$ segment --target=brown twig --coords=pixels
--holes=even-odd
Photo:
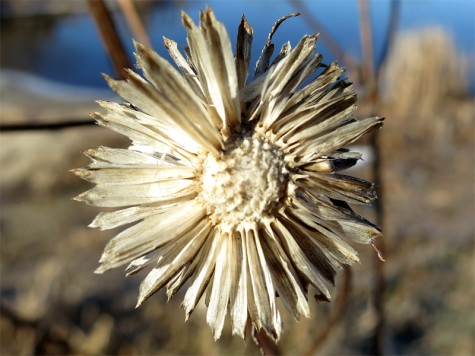
[[[357,69],[358,65],[357,61],[348,55],[338,44],[320,22],[312,13],[310,10],[302,0],[290,0],[291,4],[302,13],[302,17],[307,23],[311,27],[316,31],[320,33],[320,37],[323,41],[333,53],[336,57],[342,59],[346,65],[352,69]]]
[[[384,239],[379,239],[375,241],[375,246],[379,253],[374,256],[373,261],[374,278],[373,289],[374,306],[376,314],[376,323],[372,339],[371,352],[374,355],[383,355],[385,352],[385,325],[386,321],[384,305],[386,285],[384,270],[384,262],[379,255],[386,256],[386,252],[385,248]],[[379,130],[376,130],[371,133],[370,142],[373,148],[374,154],[372,169],[372,173],[378,197],[374,204],[377,225],[384,231],[384,208],[383,182],[381,172],[381,160],[380,137]]]
[[[0,124],[0,132],[11,132],[32,131],[55,130],[85,126],[91,126],[95,124],[95,120],[80,119],[75,120],[63,121],[58,122],[38,123],[12,124]]]
[[[380,257],[385,255],[384,239],[380,239],[374,242],[375,249],[378,253],[373,260],[374,281],[373,288],[373,299],[376,316],[376,322],[373,336],[372,334],[371,354],[376,355],[383,355],[385,352],[385,324],[386,320],[384,307],[385,289],[384,260]],[[372,33],[368,2],[367,0],[359,0],[360,14],[360,20],[361,42],[365,64],[365,72],[367,84],[368,98],[374,110],[379,106],[379,96],[377,72],[374,67]],[[372,168],[373,179],[379,199],[375,201],[374,205],[377,225],[384,231],[383,186],[379,130],[376,130],[371,133],[370,140],[371,146],[373,147],[374,157]]]
[[[320,349],[327,339],[327,338],[330,333],[340,320],[345,311],[348,302],[351,289],[351,285],[352,275],[350,266],[345,266],[343,276],[343,283],[342,288],[338,295],[334,308],[326,325],[325,329],[321,331],[319,335],[315,339],[312,344],[307,350],[304,354],[308,356],[313,355]]]
[[[147,47],[152,48],[152,45],[149,37],[146,31],[134,5],[132,0],[119,0],[118,2],[122,12],[131,31],[133,35],[136,39]]]
[[[399,24],[401,5],[401,0],[391,0],[391,7],[388,27],[386,33],[382,51],[376,65],[376,77],[379,78],[382,66],[384,63],[393,46]]]
[[[87,2],[92,16],[96,24],[105,47],[113,63],[116,72],[119,77],[123,79],[127,79],[127,73],[125,69],[131,67],[130,63],[123,44],[121,41],[119,36],[111,14],[103,0],[88,0]]]
[[[371,22],[369,14],[368,0],[359,0],[360,18],[360,37],[362,50],[363,68],[363,81],[366,85],[368,95],[371,100],[375,100],[373,96],[377,93],[374,62],[373,57],[374,56],[373,45]]]
[[[277,356],[281,354],[281,353],[278,347],[274,341],[268,336],[264,330],[257,331],[255,328],[252,328],[252,337],[254,341],[259,348],[260,351],[262,355],[270,355]]]

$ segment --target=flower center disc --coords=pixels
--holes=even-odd
[[[247,136],[234,142],[227,148],[222,156],[217,158],[210,155],[205,159],[203,169],[201,198],[213,224],[220,225],[223,231],[231,230],[241,223],[259,221],[273,213],[279,206],[279,202],[284,195],[287,179],[282,152],[266,140],[255,136]]]

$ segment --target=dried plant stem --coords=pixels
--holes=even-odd
[[[338,293],[338,297],[335,302],[335,306],[325,327],[315,339],[312,344],[307,350],[304,354],[308,356],[313,355],[322,347],[330,333],[337,324],[341,318],[345,311],[348,301],[351,289],[351,283],[352,275],[350,266],[345,266],[343,276],[343,283],[341,291]]]
[[[96,24],[105,47],[112,61],[118,76],[123,79],[127,78],[127,72],[124,70],[131,67],[129,60],[126,53],[125,48],[119,37],[116,27],[112,18],[111,14],[103,0],[88,0],[87,2],[92,16]]]
[[[374,246],[378,254],[374,256],[373,265],[374,276],[373,293],[373,299],[376,316],[376,321],[371,344],[371,354],[376,355],[383,355],[385,352],[385,322],[386,320],[384,307],[385,289],[384,260],[380,257],[385,255],[384,239],[379,239],[375,242]],[[371,21],[369,14],[368,0],[359,0],[360,16],[360,29],[365,75],[368,98],[374,111],[378,107],[379,101],[379,94],[376,70],[374,66],[373,55],[373,47]],[[376,224],[384,231],[383,186],[381,163],[381,151],[378,138],[379,138],[378,130],[374,130],[371,135],[370,141],[374,154],[374,158],[372,168],[373,179],[379,199],[375,201]],[[388,34],[387,41],[391,40]]]
[[[362,50],[363,64],[363,69],[364,73],[363,78],[366,85],[368,94],[371,101],[373,97],[377,92],[376,87],[376,80],[375,75],[373,55],[374,55],[373,48],[373,42],[371,24],[369,13],[368,0],[359,0],[360,20],[360,37]]]
[[[278,347],[274,341],[268,336],[264,330],[257,331],[255,328],[252,328],[252,337],[254,341],[259,348],[260,351],[262,355],[272,355],[277,356],[281,354],[281,353]]]
[[[376,78],[378,78],[381,71],[382,66],[391,50],[394,42],[399,24],[401,5],[401,0],[392,0],[390,13],[389,22],[382,51],[377,62],[376,67]]]
[[[52,130],[58,130],[68,128],[78,127],[83,126],[91,126],[95,124],[95,120],[89,120],[84,118],[75,120],[54,122],[42,123],[11,124],[0,124],[0,132],[10,132],[29,131]]]
[[[119,0],[118,2],[122,12],[133,35],[137,40],[146,46],[152,48],[151,42],[145,30],[143,23],[140,18],[134,5],[132,0]]]
[[[373,285],[374,305],[376,313],[376,323],[373,336],[371,348],[371,353],[375,355],[383,355],[385,351],[384,341],[385,337],[385,324],[386,320],[384,306],[386,285],[384,271],[384,261],[376,254],[373,259],[374,281]],[[379,142],[380,135],[377,130],[372,133],[370,138],[374,153],[374,157],[372,169],[373,173],[373,178],[379,199],[375,201],[374,207],[376,212],[376,222],[380,228],[384,230],[384,200],[382,192],[383,188],[383,184],[381,172],[381,152]],[[385,246],[383,239],[378,239],[375,243],[377,250],[379,250],[382,256],[386,256]]]

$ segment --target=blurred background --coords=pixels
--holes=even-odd
[[[360,142],[366,160],[351,173],[378,182],[382,206],[360,212],[383,225],[385,263],[378,263],[372,248],[358,245],[362,263],[352,268],[351,276],[342,273],[332,293],[334,302],[322,305],[312,301],[312,318],[296,322],[284,313],[284,333],[277,350],[283,354],[394,354],[473,355],[475,330],[474,189],[475,47],[475,2],[471,0],[329,1],[143,1],[132,1],[154,49],[169,59],[162,44],[162,35],[177,41],[180,49],[186,42],[180,11],[184,10],[197,20],[199,11],[210,5],[229,32],[234,45],[242,13],[254,28],[253,64],[257,58],[275,21],[290,12],[303,11],[302,16],[285,21],[274,37],[277,51],[287,39],[294,45],[305,34],[320,32],[319,49],[327,63],[336,60],[348,68],[348,76],[357,86],[361,117],[376,114],[386,117],[385,125],[372,140]],[[138,309],[134,309],[142,275],[126,278],[120,269],[101,275],[93,274],[104,246],[116,231],[98,231],[86,228],[100,209],[75,202],[70,199],[90,187],[68,171],[89,164],[80,151],[97,146],[127,147],[128,140],[100,127],[80,124],[89,121],[88,113],[98,109],[94,99],[118,100],[105,84],[100,72],[117,76],[86,1],[40,0],[1,0],[0,5],[0,101],[1,126],[0,139],[1,238],[0,263],[0,354],[195,354],[199,355],[260,354],[254,342],[230,336],[229,324],[217,343],[205,321],[205,308],[197,309],[186,324],[180,304],[184,293],[178,293],[168,304],[163,290]],[[131,21],[122,1],[106,1],[131,64],[133,60]]]

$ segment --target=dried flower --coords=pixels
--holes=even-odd
[[[179,52],[175,42],[165,38],[165,45],[180,71],[156,53],[136,42],[136,57],[145,79],[130,70],[128,81],[117,81],[106,77],[110,87],[130,104],[99,102],[108,112],[92,114],[98,123],[129,137],[133,143],[128,149],[98,148],[85,151],[93,161],[87,168],[74,170],[75,174],[97,185],[75,199],[97,206],[123,208],[117,211],[100,213],[90,226],[105,229],[136,223],[114,237],[106,246],[97,273],[127,264],[127,274],[134,274],[149,265],[153,267],[141,285],[138,305],[165,286],[169,298],[188,280],[192,280],[182,302],[188,318],[206,291],[207,318],[216,339],[220,337],[226,314],[230,313],[233,333],[243,337],[248,320],[258,330],[263,329],[277,341],[281,332],[281,321],[276,299],[280,298],[285,308],[297,319],[309,316],[308,287],[314,286],[320,299],[331,300],[327,285],[333,283],[337,268],[358,261],[357,253],[343,240],[369,244],[381,234],[378,228],[351,210],[348,203],[370,203],[375,197],[372,184],[337,172],[354,165],[361,156],[342,147],[382,124],[379,117],[358,120],[354,117],[356,96],[351,83],[341,77],[345,71],[336,64],[324,65],[320,54],[315,54],[317,36],[304,36],[294,49],[287,42],[272,62],[272,36],[284,17],[276,23],[257,63],[254,80],[247,82],[253,31],[244,16],[239,28],[235,58],[227,32],[211,10],[201,13],[199,28],[185,13],[182,20],[189,36],[185,57]]]

